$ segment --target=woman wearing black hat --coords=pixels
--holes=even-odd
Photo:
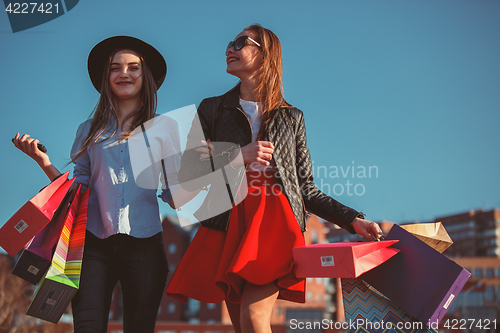
[[[129,152],[129,138],[134,129],[144,129],[144,124],[155,117],[157,91],[166,76],[166,63],[160,53],[150,45],[136,38],[125,36],[115,36],[98,43],[89,54],[88,63],[89,74],[94,87],[102,94],[91,118],[79,126],[71,154],[75,166],[74,170],[75,182],[89,187],[89,202],[86,239],[79,290],[72,301],[75,332],[106,332],[112,294],[116,283],[120,280],[123,296],[123,320],[125,332],[154,332],[156,317],[167,279],[168,266],[162,239],[162,229],[155,188],[140,188],[134,180]],[[16,146],[35,160],[51,180],[61,174],[50,162],[48,155],[37,148],[38,140],[32,139],[26,134],[20,137],[18,132],[13,140]],[[180,150],[176,124],[172,122],[169,128],[165,128],[170,145]],[[171,203],[171,192],[178,187],[170,185],[170,190],[167,185],[160,196],[164,201]]]

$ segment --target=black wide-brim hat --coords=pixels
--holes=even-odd
[[[158,90],[166,77],[167,68],[166,63],[162,55],[151,45],[139,39],[128,36],[114,36],[104,40],[95,45],[89,54],[88,59],[88,70],[91,81],[97,91],[101,92],[102,77],[104,72],[104,67],[110,56],[113,52],[124,49],[129,49],[138,52],[144,59],[152,73],[154,79]]]

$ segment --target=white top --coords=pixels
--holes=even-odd
[[[252,141],[256,141],[257,136],[260,128],[261,122],[261,105],[259,102],[245,101],[240,98],[239,101],[244,111],[247,116],[251,126],[252,132]]]
[[[256,141],[257,137],[261,124],[261,103],[257,102],[242,100],[240,97],[239,101],[241,106],[246,114],[251,126],[252,132],[252,141]],[[255,163],[251,164],[247,167],[247,172],[254,171],[260,172],[264,171],[275,172],[276,170],[273,159],[271,161],[271,165],[267,166],[260,164]]]

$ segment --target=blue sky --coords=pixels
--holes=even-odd
[[[500,207],[500,60],[500,0],[442,0],[430,1],[372,0],[254,1],[245,3],[230,1],[106,1],[86,0],[79,2],[75,8],[55,20],[22,32],[12,33],[6,12],[0,13],[1,107],[5,128],[0,135],[0,148],[2,153],[1,176],[0,226],[48,181],[36,164],[12,145],[11,139],[17,131],[35,136],[48,148],[53,164],[62,170],[72,169],[66,165],[78,125],[88,117],[99,97],[87,75],[87,56],[92,47],[102,39],[115,35],[129,35],[140,38],[156,47],[166,58],[168,69],[166,81],[158,92],[159,114],[192,104],[198,105],[203,98],[222,94],[236,84],[237,80],[225,72],[225,46],[248,24],[259,23],[275,32],[282,42],[284,61],[284,88],[286,100],[304,111],[308,136],[318,186],[344,204],[365,212],[371,220],[422,221],[474,209]],[[161,202],[162,215],[176,213]]]

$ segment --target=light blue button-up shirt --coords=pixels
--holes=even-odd
[[[129,139],[117,141],[121,133],[119,130],[114,136],[104,142],[98,143],[89,148],[75,161],[74,174],[76,178],[75,182],[88,186],[89,190],[89,198],[87,224],[87,229],[97,237],[104,238],[117,233],[126,234],[139,238],[146,238],[154,235],[162,230],[157,197],[157,188],[145,188],[138,186],[134,178],[129,149]],[[164,202],[169,202],[171,197],[170,191],[177,187],[177,172],[180,161],[180,154],[173,154],[166,165],[169,185],[162,181],[162,192],[159,196]],[[178,129],[175,122],[171,122],[170,128],[165,128],[162,145],[176,152],[180,152],[179,136]],[[79,125],[70,156],[74,157],[81,147],[90,129],[91,119]],[[112,130],[101,139],[110,137]],[[155,179],[160,179],[159,174]]]

